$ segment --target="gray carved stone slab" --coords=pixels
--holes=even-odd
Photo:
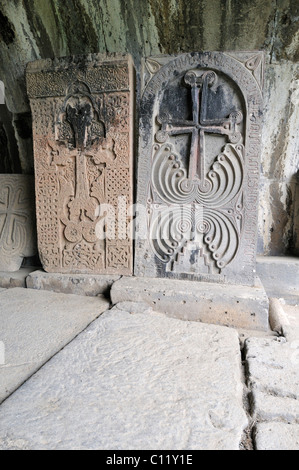
[[[160,56],[144,60],[143,89],[140,113],[140,135],[137,200],[140,208],[145,208],[143,222],[139,223],[136,244],[135,276],[178,278],[249,285],[254,285],[256,255],[262,113],[263,56],[261,52],[224,53],[220,52],[187,53],[179,56]]]
[[[19,270],[23,261],[24,257],[35,256],[37,249],[36,244],[34,190],[34,176],[20,175],[0,174],[0,271],[14,272]]]

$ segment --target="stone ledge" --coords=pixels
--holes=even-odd
[[[280,298],[284,298],[289,303],[294,305],[299,304],[299,257],[259,256],[257,258],[257,268],[256,266],[257,274],[261,280],[269,297]]]
[[[124,277],[114,283],[111,290],[111,299],[113,304],[125,301],[147,302],[151,307],[157,311],[178,319],[208,323],[212,323],[231,327],[266,331],[270,328],[268,322],[269,302],[263,286],[251,287],[236,285],[222,285],[200,282],[138,277]]]
[[[41,290],[53,291],[59,293],[80,295],[92,297],[100,295],[108,296],[112,285],[115,281],[119,280],[121,276],[117,275],[102,275],[80,274],[72,274],[48,273],[42,270],[38,270],[30,274],[26,279],[27,288]]]
[[[27,276],[34,272],[37,268],[32,267],[28,268],[22,268],[18,271],[14,272],[0,272],[0,288],[5,288],[5,289],[9,288],[26,287],[26,280]]]

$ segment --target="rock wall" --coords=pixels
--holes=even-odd
[[[299,3],[293,0],[47,0],[0,0],[0,79],[5,83],[7,107],[0,105],[0,172],[14,172],[33,173],[33,162],[30,111],[25,87],[24,72],[26,63],[36,59],[94,52],[130,52],[136,64],[138,86],[141,58],[145,56],[205,50],[264,50],[266,54],[265,95],[265,123],[264,127],[258,252],[271,255],[287,254],[295,250],[295,196],[296,182],[295,175],[299,169]]]

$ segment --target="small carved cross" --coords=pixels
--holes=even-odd
[[[209,120],[206,118],[207,114],[208,100],[208,88],[215,84],[218,75],[213,71],[208,71],[200,75],[198,71],[188,71],[184,78],[187,85],[191,87],[192,105],[192,113],[193,117],[192,121],[185,120],[179,121],[170,120],[167,116],[159,116],[158,121],[162,128],[157,132],[156,136],[157,142],[166,142],[169,136],[191,134],[191,148],[189,164],[188,178],[192,180],[199,180],[202,187],[204,187],[205,175],[205,134],[211,134],[226,135],[231,143],[237,143],[242,138],[237,126],[242,122],[243,118],[241,111],[233,113],[226,119],[221,119]]]
[[[8,234],[14,234],[14,229],[16,221],[17,220],[23,224],[26,222],[26,217],[24,214],[24,208],[28,208],[28,200],[22,196],[22,191],[21,187],[17,192],[12,191],[8,185],[6,188],[3,188],[5,196],[5,200],[0,200],[0,220],[4,215],[4,220],[0,234],[1,238],[5,240],[8,243],[14,240],[8,240]]]

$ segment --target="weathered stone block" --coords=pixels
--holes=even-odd
[[[294,240],[294,248],[295,254],[299,256],[299,171],[297,172],[296,185],[295,199],[294,214],[294,232],[293,236]]]
[[[24,257],[34,256],[37,250],[36,245],[34,190],[34,177],[25,175],[16,175],[2,174],[0,177],[0,271],[14,272],[20,269]]]
[[[284,451],[299,450],[299,424],[292,424],[273,422],[269,423],[259,423],[255,428],[254,434],[254,438],[256,450],[277,451]]]
[[[263,54],[258,52],[206,52],[185,54],[175,57],[161,56],[148,59],[144,62],[143,89],[140,113],[140,147],[137,196],[139,206],[145,208],[143,222],[139,224],[136,246],[136,261],[135,274],[139,276],[176,278],[250,285],[254,285],[257,233],[262,115]]]
[[[12,273],[8,272],[0,272],[0,287],[3,288],[12,288],[21,287],[25,288],[26,286],[26,278],[37,268],[21,268],[20,270]]]
[[[128,55],[92,55],[33,62],[27,66],[27,86],[33,118],[34,157],[35,161],[38,241],[41,260],[44,268],[47,272],[114,274],[132,274],[132,238],[130,229],[131,221],[126,212],[132,201],[133,105],[134,83],[133,63]]]
[[[268,330],[268,319],[269,301],[263,288],[260,284],[255,287],[243,286],[232,286],[192,281],[165,279],[161,283],[161,279],[129,277],[124,277],[114,283],[111,290],[111,300],[113,304],[126,301],[141,302],[146,302],[154,309],[169,316],[181,319],[208,323],[212,323],[239,328]]]
[[[121,276],[113,275],[108,275],[74,274],[49,273],[39,270],[33,272],[27,277],[26,282],[27,287],[32,289],[53,291],[55,292],[69,294],[92,296],[104,295],[109,296],[110,290],[114,282],[118,280]]]

